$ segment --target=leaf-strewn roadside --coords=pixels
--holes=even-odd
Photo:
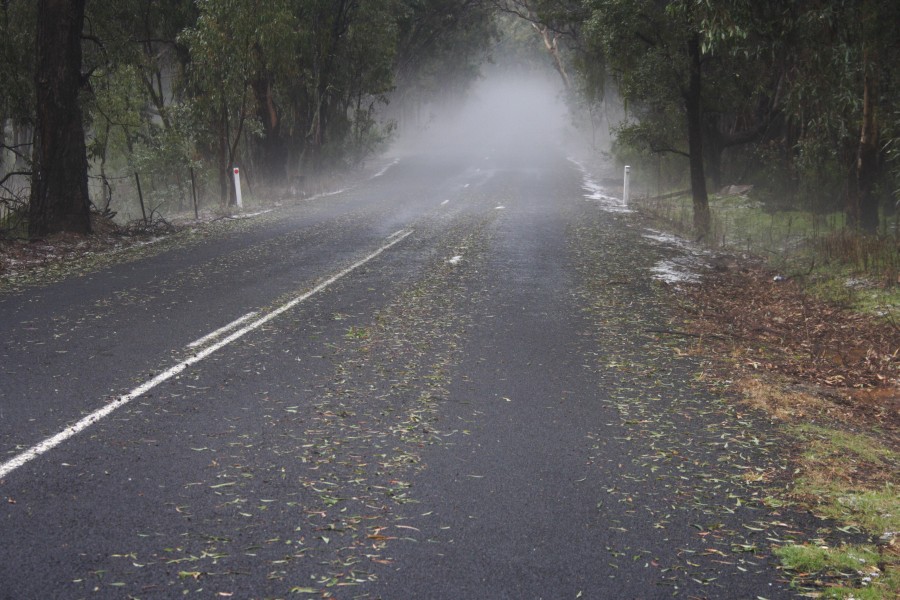
[[[790,450],[793,473],[783,481],[783,495],[771,501],[803,505],[818,515],[833,519],[848,531],[865,533],[870,543],[829,548],[821,539],[783,546],[774,550],[795,578],[795,585],[813,597],[893,598],[900,590],[900,496],[898,492],[900,455],[900,330],[895,323],[859,314],[814,298],[796,282],[778,280],[767,270],[754,266],[710,272],[700,283],[679,288],[689,333],[696,336],[698,351],[717,357],[717,376],[730,382],[747,404],[765,411],[794,444]]]

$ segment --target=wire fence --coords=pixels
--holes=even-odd
[[[771,209],[745,193],[714,195],[710,196],[711,230],[706,243],[714,248],[767,258],[772,265],[807,270],[830,263],[843,264],[890,287],[900,284],[900,212],[882,213],[878,232],[864,233],[848,226],[843,211],[819,212],[801,209]],[[693,208],[689,194],[680,193],[655,197],[639,196],[633,199],[633,205],[643,212],[659,218],[685,234],[692,232]]]
[[[175,215],[193,215],[196,219],[202,209],[220,205],[219,198],[211,195],[208,174],[204,171],[188,166],[164,171],[139,171],[123,172],[112,175],[106,173],[92,174],[89,178],[89,189],[92,201],[97,211],[121,223],[126,223],[139,220],[147,222],[159,218],[169,218]]]
[[[122,225],[138,221],[148,223],[162,219],[169,219],[179,216],[198,218],[203,210],[213,210],[221,207],[220,195],[212,192],[211,177],[207,171],[188,166],[178,169],[171,169],[165,172],[156,171],[107,173],[93,171],[88,177],[88,188],[93,211]],[[0,237],[25,237],[27,228],[27,210],[31,187],[30,177],[26,174],[3,173],[0,169],[0,179],[6,178],[0,186]]]

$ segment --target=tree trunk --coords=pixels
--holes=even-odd
[[[865,231],[874,233],[879,225],[878,198],[874,188],[879,176],[878,126],[876,105],[877,97],[877,83],[869,50],[864,50],[864,67],[863,116],[859,144],[857,152],[855,189],[849,196],[847,211],[848,223]]]
[[[707,124],[704,132],[703,149],[705,156],[705,174],[708,174],[715,194],[722,186],[722,158],[725,148],[724,138],[720,132],[718,123],[713,122]]]
[[[551,56],[555,68],[562,79],[566,91],[571,90],[571,81],[564,61],[558,46],[558,36],[550,31],[548,27],[532,22],[532,26],[542,38],[545,48]]]
[[[216,154],[218,175],[220,192],[220,202],[222,207],[225,208],[229,205],[229,186],[228,179],[229,175],[228,171],[229,167],[228,162],[228,143],[227,114],[223,108],[216,125],[218,129],[218,141]]]
[[[252,85],[256,99],[257,115],[263,127],[264,134],[258,143],[261,161],[259,166],[262,176],[272,183],[280,183],[286,180],[287,176],[288,155],[286,145],[281,133],[281,122],[275,101],[272,80],[268,77],[260,77],[255,80]]]
[[[82,85],[81,65],[82,59],[81,38],[86,0],[39,0],[37,21],[35,87],[36,95],[36,122],[33,161],[32,194],[29,209],[29,235],[33,237],[64,231],[79,233],[89,233],[91,229],[85,140],[79,96]]]
[[[702,90],[700,45],[698,36],[694,36],[688,43],[688,49],[691,62],[691,69],[688,89],[684,92],[684,97],[688,132],[690,169],[693,206],[693,221],[696,234],[700,240],[708,235],[710,227],[710,215],[704,167],[703,142],[702,101],[701,94]]]

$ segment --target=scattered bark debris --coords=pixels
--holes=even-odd
[[[683,306],[691,326],[686,328],[691,334],[702,335],[708,344],[718,344],[729,351],[746,375],[762,372],[777,375],[790,382],[792,386],[823,398],[846,417],[853,417],[896,434],[900,431],[900,328],[896,324],[825,303],[810,296],[793,280],[776,281],[772,273],[759,266],[743,266],[705,274],[702,283],[681,285],[685,300]]]
[[[41,239],[29,240],[0,238],[0,276],[23,272],[51,265],[62,264],[70,260],[120,250],[147,242],[155,238],[176,232],[179,228],[160,218],[149,223],[137,222],[122,226],[103,216],[95,214],[92,217],[93,234],[83,235],[67,233],[54,234]]]

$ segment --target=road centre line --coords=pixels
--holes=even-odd
[[[116,410],[182,372],[189,367],[203,360],[215,352],[253,331],[325,289],[357,269],[363,266],[413,233],[413,230],[402,230],[391,236],[392,240],[382,246],[367,256],[320,283],[307,292],[293,299],[219,341],[184,360],[106,405],[95,411],[53,436],[48,438],[0,465],[0,479],[47,452],[101,420]]]
[[[195,348],[204,344],[211,340],[219,337],[225,333],[235,328],[241,324],[255,317],[258,313],[254,311],[249,313],[214,331],[194,341],[187,345],[188,348]]]

